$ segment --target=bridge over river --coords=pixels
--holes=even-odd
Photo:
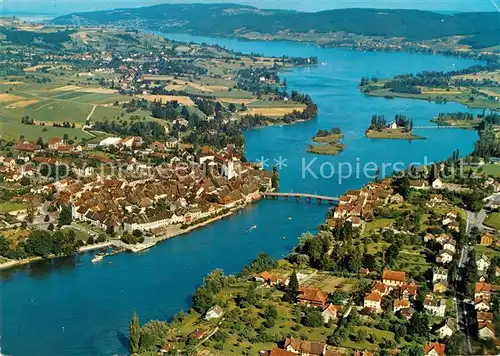
[[[425,126],[414,126],[413,129],[474,129],[474,127],[470,126],[461,126],[443,125],[429,125]]]
[[[262,194],[262,196],[267,199],[278,199],[282,196],[286,201],[290,198],[295,198],[297,202],[302,198],[309,203],[315,199],[318,203],[325,202],[334,205],[338,204],[339,198],[337,197],[326,196],[314,194],[304,193],[297,193],[275,192],[267,192]]]

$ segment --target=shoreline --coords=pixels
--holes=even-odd
[[[0,271],[7,270],[11,268],[22,266],[34,262],[42,260],[50,260],[68,256],[59,255],[59,256],[54,255],[50,255],[46,258],[37,256],[28,257],[23,259],[17,260],[10,260],[6,262],[0,264]],[[105,248],[112,246],[114,244],[110,241],[107,242],[85,246],[80,247],[76,253],[77,254],[83,253],[89,251]]]
[[[173,231],[154,238],[152,245],[143,249],[133,250],[126,248],[116,253],[129,252],[138,253],[149,249],[155,246],[160,242],[186,234],[195,230],[206,226],[212,223],[231,216],[236,212],[245,209],[245,207],[251,204],[257,203],[260,199],[258,200],[233,209],[226,214],[220,215],[195,225],[190,226],[185,229],[177,228]],[[50,260],[68,256],[59,255],[61,256],[50,255],[47,257],[34,256],[19,260],[10,260],[0,264],[0,271],[4,271],[16,267],[24,266],[33,262],[44,260]],[[77,254],[110,247],[115,245],[113,241],[107,241],[107,242],[86,246],[80,247],[76,253]],[[135,246],[134,244],[129,246]]]

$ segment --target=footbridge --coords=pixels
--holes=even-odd
[[[326,196],[314,194],[304,193],[294,193],[272,192],[266,192],[261,195],[267,199],[278,199],[282,196],[285,200],[289,200],[289,198],[295,198],[296,201],[300,201],[302,199],[309,203],[313,200],[315,200],[319,203],[325,202],[332,205],[337,205],[340,198],[336,197]]]
[[[474,129],[474,127],[470,126],[461,126],[443,125],[430,125],[426,126],[414,126],[413,129]]]

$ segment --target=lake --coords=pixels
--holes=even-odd
[[[301,233],[314,230],[323,221],[328,208],[324,205],[300,203],[293,201],[263,201],[231,217],[180,237],[166,241],[141,254],[122,253],[95,264],[91,263],[92,254],[41,262],[1,273],[1,318],[0,328],[2,352],[12,355],[127,355],[128,323],[135,309],[143,323],[151,319],[170,319],[177,311],[189,309],[191,295],[207,273],[216,268],[222,268],[227,273],[236,273],[260,252],[265,252],[276,258],[283,256],[295,245]],[[319,48],[313,45],[282,42],[244,41],[232,39],[198,37],[179,34],[168,34],[171,39],[219,44],[235,51],[261,53],[268,56],[318,56],[320,65],[298,68],[281,74],[288,81],[288,90],[296,90],[310,94],[319,107],[319,116],[313,121],[286,126],[276,126],[246,131],[248,160],[265,159],[271,165],[281,159],[281,191],[308,192],[336,196],[351,188],[358,188],[371,179],[362,173],[340,176],[337,167],[343,167],[342,172],[347,173],[348,165],[363,167],[370,162],[380,165],[387,162],[390,167],[393,163],[429,162],[448,158],[456,148],[464,155],[471,152],[477,135],[474,131],[433,129],[414,130],[416,134],[428,137],[421,141],[391,141],[366,139],[364,135],[372,114],[383,114],[389,118],[400,112],[414,119],[415,125],[429,125],[429,120],[440,112],[464,111],[468,109],[458,104],[437,104],[423,101],[366,97],[359,92],[357,86],[362,76],[374,76],[381,78],[397,74],[427,70],[448,70],[464,68],[476,63],[471,59],[404,53],[379,53]],[[341,127],[347,149],[337,157],[306,154],[307,145],[317,129]],[[258,225],[252,232],[245,232],[252,225]]]

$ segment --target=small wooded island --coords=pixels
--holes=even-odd
[[[408,118],[405,116],[397,113],[393,122],[388,123],[384,115],[373,115],[371,121],[370,125],[366,132],[366,137],[370,138],[379,139],[415,140],[425,139],[425,137],[412,134],[413,124],[413,120]]]
[[[336,155],[343,151],[346,146],[339,142],[343,137],[340,128],[333,128],[330,130],[318,130],[317,134],[311,140],[319,144],[315,145],[313,144],[309,146],[307,151],[311,153],[317,154],[328,155]]]
[[[436,123],[440,126],[451,126],[460,127],[466,129],[477,129],[485,115],[484,110],[482,114],[478,114],[477,117],[473,115],[475,114],[465,112],[447,113],[440,113],[438,116],[430,121]]]

